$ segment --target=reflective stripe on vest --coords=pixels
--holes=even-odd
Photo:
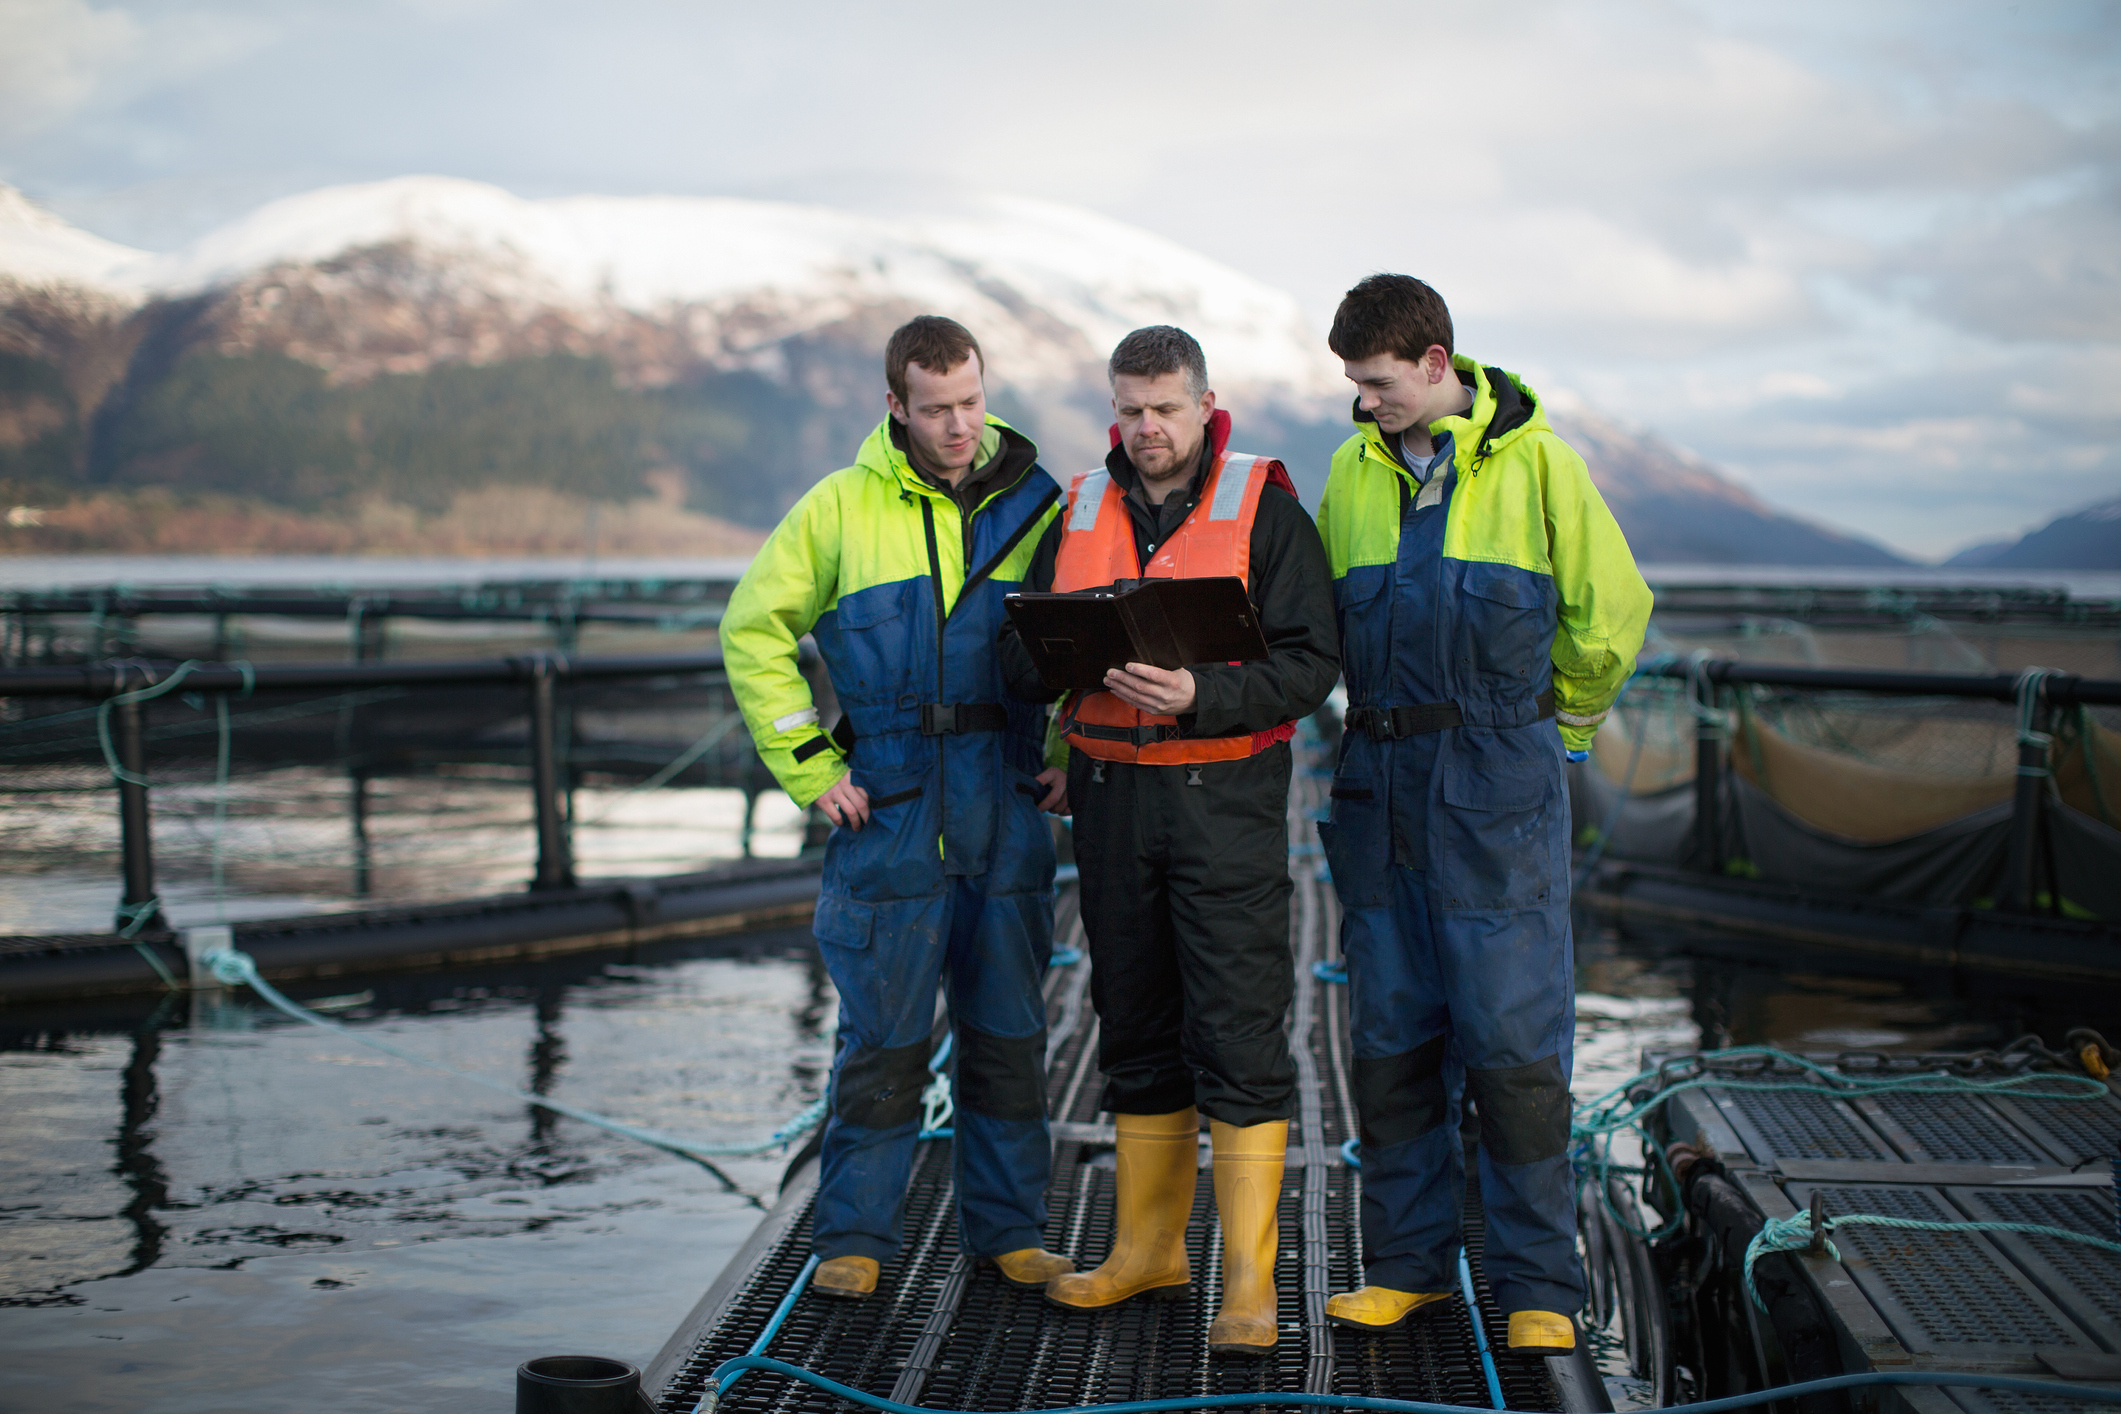
[[[1139,564],[1131,516],[1121,490],[1103,467],[1076,475],[1071,486],[1064,534],[1057,554],[1053,589],[1059,593],[1096,588],[1124,579],[1235,576],[1249,584],[1250,539],[1259,499],[1274,462],[1265,458],[1228,452],[1207,477],[1195,509],[1154,552],[1146,568]],[[1181,738],[1176,717],[1141,712],[1107,690],[1073,695],[1063,706],[1063,724],[1069,743],[1095,759],[1143,764],[1182,764],[1243,759],[1293,735],[1293,722],[1269,731],[1224,738]]]

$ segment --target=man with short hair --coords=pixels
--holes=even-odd
[[[1574,998],[1565,755],[1579,760],[1633,668],[1652,602],[1623,537],[1578,457],[1553,431],[1533,391],[1512,375],[1454,354],[1450,313],[1433,288],[1404,275],[1376,275],[1357,284],[1341,302],[1328,340],[1357,389],[1356,432],[1336,454],[1318,520],[1331,561],[1349,704],[1328,820],[1318,825],[1343,913],[1353,1031],[1352,1086],[1360,1123],[1365,1287],[1330,1298],[1328,1318],[1355,1329],[1384,1329],[1455,1292],[1464,1168],[1459,1126],[1462,1093],[1478,1110],[1485,1271],[1516,1350],[1568,1351],[1583,1293],[1568,1154]]]
[[[1102,1105],[1117,1119],[1117,1229],[1110,1253],[1096,1270],[1055,1278],[1048,1299],[1079,1310],[1184,1293],[1191,1277],[1184,1239],[1195,1192],[1200,1114],[1211,1120],[1214,1188],[1223,1237],[1222,1304],[1207,1335],[1212,1353],[1262,1355],[1276,1345],[1276,1215],[1296,1077],[1284,1029],[1292,989],[1286,811],[1294,724],[1323,703],[1338,673],[1327,565],[1318,537],[1280,462],[1228,451],[1230,416],[1217,407],[1199,345],[1179,329],[1161,325],[1129,333],[1108,363],[1116,421],[1106,465],[1073,478],[1064,533],[1052,563],[1033,566],[1031,585],[1073,592],[1146,577],[1241,577],[1270,652],[1267,660],[1166,670],[1138,663],[1108,673],[1103,690],[1070,696],[1055,727],[1069,748],[1062,813],[1071,807],[1106,1086]],[[1037,701],[1049,698],[1023,646],[1005,633],[1003,648],[1011,687]]]
[[[760,755],[798,805],[815,804],[833,823],[813,930],[841,1003],[812,1241],[822,1260],[811,1283],[821,1295],[857,1299],[875,1290],[881,1262],[895,1255],[926,1089],[937,982],[947,985],[955,1048],[954,1166],[963,1251],[994,1263],[1009,1283],[1036,1288],[1073,1265],[1040,1247],[1051,1155],[1044,1100],[1045,1010],[1040,986],[1051,952],[1053,845],[1038,804],[1045,713],[1005,693],[994,649],[1006,595],[1057,537],[1058,486],[1038,467],[1032,442],[985,411],[982,356],[970,333],[951,320],[922,315],[893,333],[885,357],[888,414],[849,466],[814,485],[774,531],[732,594],[720,630],[728,678]],[[828,737],[797,661],[798,639],[813,634],[844,716]]]

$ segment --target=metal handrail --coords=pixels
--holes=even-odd
[[[582,680],[723,672],[724,666],[720,653],[576,658],[554,653],[533,653],[496,659],[268,664],[208,663],[194,665],[184,681],[188,691],[208,692],[289,689],[341,689],[381,686],[461,686],[534,682],[539,677]],[[75,697],[96,700],[134,691],[164,679],[179,665],[173,660],[121,659],[67,667],[0,670],[0,697]]]
[[[124,659],[59,668],[0,669],[0,698],[85,698],[107,703],[98,711],[112,713],[114,769],[119,794],[123,866],[119,924],[130,936],[162,925],[154,879],[145,748],[145,710],[148,699],[181,685],[170,680],[182,670],[182,688],[201,694],[291,690],[338,690],[367,687],[448,687],[518,684],[528,689],[529,744],[538,856],[532,889],[565,889],[575,882],[555,688],[559,682],[716,675],[727,672],[720,653],[578,658],[549,651],[493,659],[272,664]],[[819,659],[814,646],[806,641],[799,647],[799,665],[813,674]]]

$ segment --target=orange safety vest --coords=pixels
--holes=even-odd
[[[1156,550],[1146,569],[1139,564],[1131,518],[1121,489],[1103,467],[1077,474],[1071,485],[1052,589],[1058,593],[1097,588],[1125,579],[1236,576],[1249,584],[1250,540],[1260,495],[1271,478],[1289,484],[1279,461],[1239,453],[1225,453],[1210,471],[1193,512]],[[1155,765],[1240,760],[1254,755],[1295,734],[1293,720],[1271,730],[1221,738],[1181,737],[1177,717],[1142,712],[1107,690],[1074,693],[1062,705],[1062,726],[1070,745],[1099,760]]]

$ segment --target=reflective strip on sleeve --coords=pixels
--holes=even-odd
[[[800,726],[815,725],[820,721],[818,708],[811,706],[772,720],[772,726],[776,731],[785,732]]]
[[[1086,532],[1094,528],[1110,474],[1102,469],[1086,474],[1079,483],[1076,494],[1077,498],[1069,519],[1067,530],[1073,532]]]
[[[1207,517],[1209,521],[1235,521],[1241,514],[1250,476],[1258,458],[1240,454],[1231,454],[1226,459],[1218,477],[1216,489]]]
[[[1555,715],[1558,721],[1566,725],[1582,727],[1599,725],[1608,716],[1610,708],[1588,715],[1579,715],[1557,709]]]

